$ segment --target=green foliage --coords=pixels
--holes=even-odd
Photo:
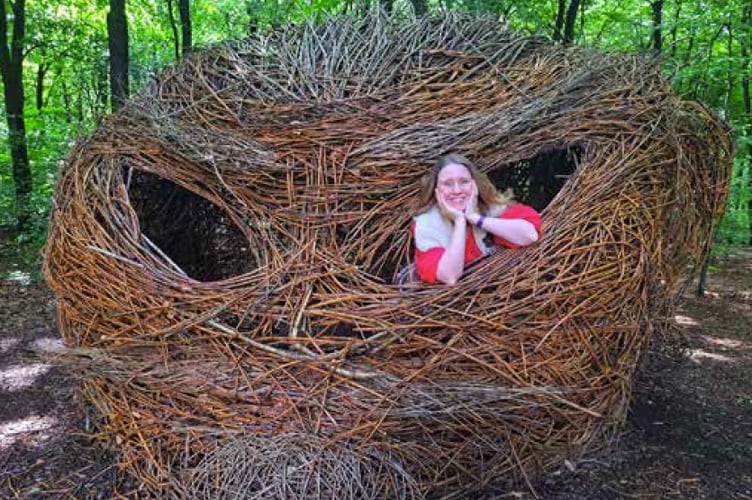
[[[59,163],[72,146],[71,127],[60,118],[61,110],[51,109],[43,113],[30,113],[26,117],[27,140],[30,154],[30,164],[33,177],[34,189],[29,205],[31,225],[25,232],[18,234],[12,231],[13,245],[5,248],[3,257],[22,262],[26,269],[38,268],[41,257],[41,249],[46,238],[48,218],[53,196]],[[10,228],[14,226],[17,210],[9,167],[0,171],[0,227]],[[6,134],[0,146],[0,165],[10,165],[10,157]]]
[[[750,229],[750,204],[752,200],[752,164],[749,153],[752,148],[752,138],[748,135],[741,135],[738,140],[740,154],[735,158],[732,181],[730,186],[729,199],[726,212],[716,232],[716,253],[725,253],[729,247],[749,244],[751,238]]]
[[[749,409],[752,409],[752,397],[748,397],[738,396],[736,400],[736,404],[741,407]]]

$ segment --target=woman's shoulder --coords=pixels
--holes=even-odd
[[[414,217],[412,227],[415,245],[418,250],[425,251],[431,248],[438,247],[446,248],[449,243],[451,235],[451,224],[447,219],[443,217],[438,207],[434,206],[426,211]]]
[[[508,208],[511,204],[493,204],[489,206],[488,211],[486,215],[492,217],[500,217]]]
[[[435,204],[427,210],[419,214],[413,218],[414,223],[416,227],[425,225],[430,226],[436,225],[442,223],[444,219],[439,209]]]

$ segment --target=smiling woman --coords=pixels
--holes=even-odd
[[[414,219],[413,226],[416,271],[421,280],[431,283],[455,284],[469,264],[488,255],[499,246],[518,248],[530,245],[541,238],[541,216],[531,207],[513,202],[511,194],[500,194],[491,181],[472,162],[460,155],[449,155],[440,158],[422,181],[422,202],[423,212]]]

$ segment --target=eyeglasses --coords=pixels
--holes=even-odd
[[[456,180],[452,179],[450,180],[445,180],[438,183],[438,186],[443,189],[451,189],[457,186],[464,188],[470,186],[472,182],[472,179],[462,179]]]

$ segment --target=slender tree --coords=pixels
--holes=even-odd
[[[0,0],[0,70],[3,80],[7,123],[9,131],[9,141],[16,200],[18,209],[17,214],[17,223],[19,231],[27,228],[29,221],[29,202],[33,187],[30,166],[28,158],[24,111],[23,67],[25,28],[25,0]],[[12,37],[9,48],[8,44],[8,18],[6,10],[6,3],[10,5],[12,14]]]
[[[671,30],[671,50],[670,50],[672,58],[675,58],[677,53],[677,32],[679,25],[679,21],[681,13],[683,2],[680,0],[678,0],[675,7],[673,24]]]
[[[112,110],[116,111],[123,105],[129,94],[128,69],[129,62],[128,39],[128,31],[126,13],[126,0],[110,0],[110,10],[107,16],[110,62],[110,85]]]
[[[697,71],[692,81],[692,90],[690,95],[692,99],[702,99],[707,98],[708,86],[708,75],[711,69],[716,43],[723,33],[728,27],[726,22],[720,24],[712,37],[708,40],[705,52],[704,59],[698,59],[699,56],[692,56],[693,63],[700,67],[702,71]],[[700,95],[701,88],[706,94]],[[701,60],[705,63],[698,64]]]
[[[734,91],[735,59],[733,56],[734,52],[734,35],[732,17],[730,13],[727,25],[727,51],[728,55],[727,60],[727,90],[725,94],[725,106],[727,109],[731,109],[732,105],[731,106],[732,95]]]
[[[44,106],[44,82],[50,67],[50,63],[42,63],[37,66],[36,80],[35,91],[35,102],[37,111],[41,111]]]
[[[579,35],[580,39],[584,40],[585,28],[585,20],[586,4],[586,0],[582,0],[579,8],[580,14],[579,18],[580,20],[580,28]]]
[[[566,10],[566,0],[558,0],[558,6],[557,13],[554,26],[553,36],[552,37],[554,41],[560,41],[562,38],[562,29],[563,29]]]
[[[71,99],[70,92],[64,78],[61,83],[62,92],[63,108],[65,112],[65,121],[68,125],[72,123],[72,104]]]
[[[741,73],[741,85],[743,104],[747,122],[747,126],[750,127],[752,120],[752,104],[750,101],[750,68],[749,63],[750,59],[749,46],[752,35],[752,0],[748,0],[744,8],[742,16],[742,27],[743,31],[739,37],[742,60],[742,64],[746,63]]]
[[[182,55],[184,56],[192,50],[192,29],[189,0],[178,0],[178,7],[181,27],[182,41]]]
[[[428,11],[427,0],[411,0],[411,1],[415,14],[419,16],[420,15],[424,14]]]
[[[664,0],[657,0],[652,2],[651,1],[652,19],[653,24],[652,31],[652,50],[655,56],[660,56],[662,52],[662,22],[663,8]]]
[[[87,80],[79,80],[80,85],[78,94],[80,106],[79,121],[83,120],[83,99],[80,98],[84,94],[88,94],[89,114],[93,116],[98,116],[107,113],[108,94],[111,94],[111,89],[108,89],[108,69],[107,65],[100,61],[93,63],[91,68],[93,72]],[[91,90],[84,90],[86,88]]]
[[[564,33],[562,42],[566,45],[570,45],[574,39],[574,30],[578,11],[580,3],[580,0],[571,0],[566,12],[564,23]]]
[[[181,51],[180,50],[180,39],[179,39],[177,26],[173,10],[173,4],[172,0],[167,0],[167,9],[169,21],[173,37],[175,58],[176,60],[180,58]]]

